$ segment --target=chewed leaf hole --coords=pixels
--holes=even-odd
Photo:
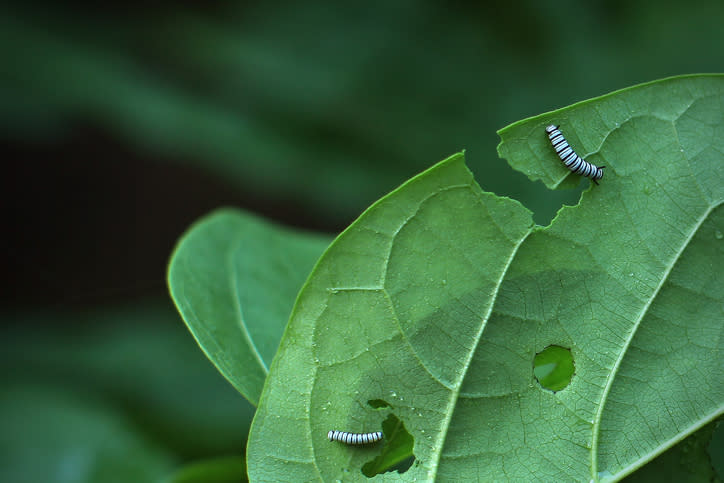
[[[368,403],[370,406],[376,409],[388,408],[391,407],[390,404],[385,401],[381,399],[376,399],[372,400],[369,400]]]
[[[401,474],[406,472],[412,465],[415,461],[415,457],[413,453],[414,443],[414,438],[405,428],[403,422],[392,413],[383,421],[382,426],[384,437],[384,444],[379,455],[372,460],[364,464],[362,468],[362,473],[366,476],[370,478],[382,473],[395,471]]]
[[[542,387],[555,392],[563,389],[569,385],[575,372],[575,367],[573,357],[570,349],[555,345],[550,345],[534,357],[533,370],[535,377]]]

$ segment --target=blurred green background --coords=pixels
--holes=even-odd
[[[518,199],[535,212],[536,222],[546,225],[562,203],[574,204],[588,180],[572,191],[551,192],[510,169],[496,154],[496,130],[514,121],[638,83],[678,74],[724,71],[724,1],[525,1],[513,4],[496,0],[473,6],[465,2],[238,2],[110,3],[94,6],[79,2],[13,2],[0,8],[0,115],[3,157],[2,200],[9,223],[3,238],[2,373],[6,387],[0,396],[0,481],[153,481],[187,462],[218,455],[242,453],[252,409],[203,357],[172,307],[164,283],[166,264],[176,238],[199,216],[222,204],[242,208],[288,225],[338,233],[375,200],[423,169],[463,148],[482,189]]]

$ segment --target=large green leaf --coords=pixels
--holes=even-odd
[[[393,415],[413,437],[416,463],[403,475],[383,472],[377,479],[460,480],[579,480],[619,479],[723,413],[724,381],[720,357],[724,319],[724,213],[720,207],[724,194],[724,76],[705,76],[671,79],[632,88],[523,121],[501,131],[501,150],[515,167],[554,186],[566,176],[543,131],[548,123],[560,124],[574,147],[595,163],[608,165],[602,184],[586,191],[577,207],[564,207],[548,228],[534,226],[529,213],[516,202],[481,191],[458,154],[413,179],[369,209],[330,246],[300,294],[271,369],[252,427],[247,455],[251,480],[307,480],[364,479],[360,469],[384,449],[349,447],[326,441],[327,430],[379,431],[383,420]],[[554,393],[539,386],[533,375],[534,356],[551,344],[571,349],[576,372],[567,388]]]
[[[170,261],[168,279],[171,295],[181,315],[202,349],[219,370],[251,403],[256,405],[270,364],[292,307],[294,299],[305,278],[330,240],[321,235],[297,233],[273,225],[238,211],[222,209],[201,220],[182,237]]]

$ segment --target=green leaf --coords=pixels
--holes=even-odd
[[[172,297],[182,317],[204,352],[231,384],[252,403],[256,405],[272,359],[292,307],[294,299],[305,278],[329,241],[325,236],[295,232],[275,226],[239,211],[223,209],[209,215],[197,223],[182,237],[171,258],[168,274],[168,283]]]
[[[247,460],[250,479],[273,480],[293,476],[298,480],[364,479],[360,468],[384,451],[384,446],[360,448],[328,443],[327,430],[376,431],[391,412],[414,438],[415,464],[403,475],[406,480],[618,480],[723,413],[724,381],[721,364],[724,294],[724,213],[720,206],[724,195],[724,75],[668,79],[636,87],[518,123],[501,131],[503,152],[515,166],[553,186],[568,176],[549,145],[543,128],[551,121],[561,125],[573,146],[592,161],[609,166],[601,184],[586,191],[577,207],[564,207],[549,227],[535,227],[528,212],[516,202],[480,191],[459,154],[445,160],[373,205],[329,247],[301,292],[267,380],[250,432]],[[539,386],[533,372],[534,356],[552,344],[571,350],[576,373],[566,388],[556,393]],[[401,478],[394,472],[378,475],[383,480]]]
[[[462,345],[471,348],[482,332],[480,314],[489,314],[496,289],[516,249],[534,226],[529,212],[516,202],[482,192],[465,166],[462,155],[456,155],[414,179],[372,207],[334,242],[317,266],[300,296],[274,365],[252,428],[248,457],[250,478],[269,479],[291,469],[300,481],[321,477],[330,480],[343,476],[341,463],[359,468],[371,458],[370,451],[356,451],[326,442],[327,429],[340,429],[358,432],[378,430],[388,409],[367,400],[384,400],[398,416],[404,416],[406,428],[417,437],[415,452],[419,459],[442,432],[431,426],[426,430],[419,423],[450,412],[455,406],[446,390],[461,386],[463,375],[458,366],[469,364],[472,351],[458,353]],[[310,417],[298,417],[306,406]],[[411,470],[424,475],[420,466]]]

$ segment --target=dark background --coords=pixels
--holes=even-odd
[[[158,474],[183,462],[208,456],[242,453],[252,409],[209,365],[174,311],[165,286],[165,267],[176,240],[193,221],[218,206],[234,206],[289,225],[337,234],[380,196],[446,156],[466,148],[467,162],[484,190],[514,197],[534,211],[537,223],[547,224],[562,203],[575,204],[580,190],[551,192],[510,169],[496,154],[497,130],[511,122],[631,85],[677,74],[721,71],[724,64],[724,3],[719,1],[486,2],[481,5],[426,1],[334,3],[308,2],[210,2],[112,3],[94,7],[83,3],[17,2],[0,8],[0,145],[4,167],[0,185],[6,221],[3,232],[2,369],[12,389],[0,402],[0,417],[23,424],[0,440],[0,450],[11,451],[0,467],[34,461],[39,478],[58,474],[56,465],[67,461],[67,447],[91,447],[89,431],[57,427],[59,445],[40,449],[27,425],[36,420],[17,411],[38,404],[38,411],[86,414],[89,399],[103,418],[82,420],[81,426],[118,424],[157,449]],[[100,467],[126,454],[109,449]],[[71,465],[75,481],[90,481],[78,467]]]

